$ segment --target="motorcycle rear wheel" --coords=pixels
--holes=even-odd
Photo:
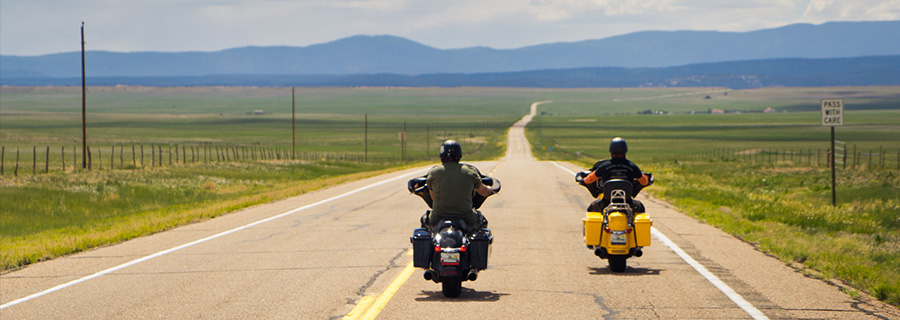
[[[614,272],[624,272],[626,268],[626,261],[627,257],[620,255],[612,255],[607,258],[609,265],[610,270]]]
[[[456,298],[460,296],[462,287],[461,284],[463,283],[459,280],[446,280],[442,282],[442,291],[444,296],[450,298]]]

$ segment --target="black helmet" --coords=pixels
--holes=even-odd
[[[454,140],[446,140],[441,146],[439,155],[442,161],[442,162],[453,161],[460,161],[462,154],[462,150],[460,144]]]
[[[623,138],[617,137],[611,140],[609,147],[609,152],[612,154],[621,154],[623,155],[627,153],[628,149],[627,143],[626,142]]]

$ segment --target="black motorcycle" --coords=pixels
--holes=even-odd
[[[462,219],[447,219],[437,223],[433,232],[426,228],[416,228],[410,238],[413,245],[414,267],[425,269],[424,278],[442,284],[442,291],[445,297],[456,298],[461,294],[462,282],[477,280],[478,272],[487,268],[493,237],[490,229],[484,228],[473,229]],[[408,187],[410,192],[420,197],[432,208],[433,201],[426,185],[426,178],[422,176],[409,180]],[[482,174],[482,183],[492,188],[495,194],[500,191],[500,181]],[[481,195],[476,192],[473,196],[473,209],[478,209],[487,197]]]

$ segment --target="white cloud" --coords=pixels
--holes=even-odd
[[[802,16],[808,19],[819,21],[852,20],[895,20],[900,19],[900,0],[890,0],[886,1],[872,0],[838,1],[832,0],[811,0]]]
[[[595,39],[644,30],[703,30],[748,31],[801,22],[819,23],[842,20],[900,20],[900,0],[598,0],[237,0],[26,0],[3,0],[0,5],[0,53],[28,55],[78,50],[78,26],[85,20],[89,50],[134,51],[210,51],[249,45],[274,45],[305,46],[360,34],[393,34],[439,48],[482,46],[498,48],[513,48],[543,43]]]

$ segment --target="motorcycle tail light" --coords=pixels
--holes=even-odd
[[[435,246],[434,249],[435,252],[441,252],[441,247],[439,246]]]
[[[632,228],[628,228],[626,232],[629,233],[630,233],[634,230]]]
[[[604,231],[607,233],[611,233],[611,230],[609,228],[605,228]]]
[[[461,246],[460,248],[460,252],[466,252],[467,248],[466,246]]]

